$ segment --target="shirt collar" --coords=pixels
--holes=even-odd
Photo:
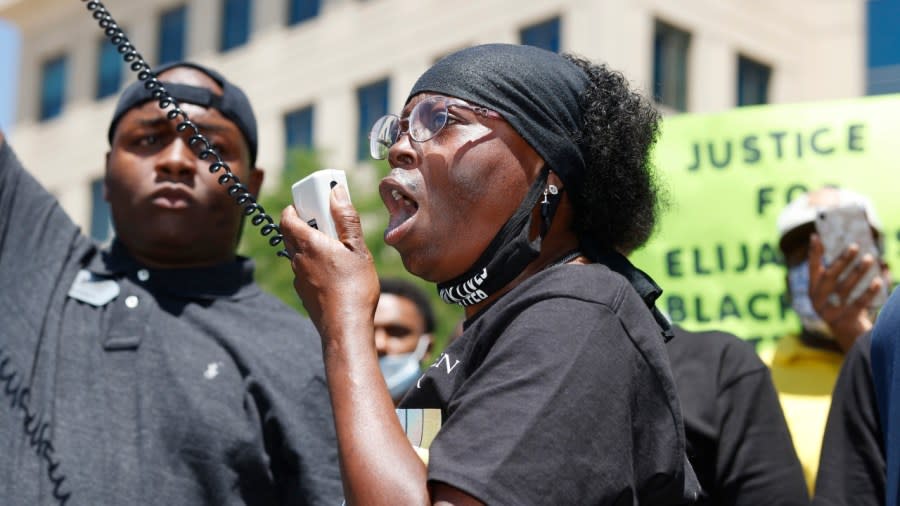
[[[647,274],[633,265],[625,256],[617,252],[599,250],[583,243],[583,247],[587,246],[589,259],[604,264],[613,271],[622,275],[632,286],[650,310],[659,326],[663,338],[666,343],[673,338],[674,334],[669,320],[655,305],[656,301],[662,294],[662,288]]]
[[[147,287],[151,292],[162,292],[175,297],[212,300],[220,298],[243,299],[260,293],[259,287],[253,281],[254,264],[252,260],[239,256],[233,261],[206,267],[161,269],[147,267],[139,263],[118,240],[114,240],[110,248],[103,250],[100,255],[95,255],[86,268],[91,272],[104,277],[127,277],[136,283]]]

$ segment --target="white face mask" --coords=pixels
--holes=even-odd
[[[810,332],[829,338],[833,338],[829,325],[816,313],[809,296],[809,265],[808,260],[804,260],[803,262],[788,269],[788,284],[791,296],[791,303],[792,307],[799,317],[801,321],[803,328]]]
[[[389,355],[385,355],[379,358],[379,367],[386,382],[392,398],[396,401],[403,397],[406,392],[413,386],[421,374],[420,363],[427,350],[430,339],[429,335],[421,335],[414,351],[408,353]]]

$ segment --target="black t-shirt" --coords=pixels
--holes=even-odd
[[[858,339],[846,356],[834,389],[823,441],[813,502],[817,506],[880,506],[885,504],[885,488],[886,466],[882,431],[878,414],[871,369],[871,335],[867,333]]]
[[[809,501],[801,465],[796,454],[770,373],[751,345],[733,335],[722,332],[689,332],[676,326],[675,336],[667,346],[683,414],[688,446],[688,456],[704,490],[700,504],[721,506],[806,505]]]
[[[600,264],[555,266],[533,276],[470,321],[464,333],[446,349],[401,403],[401,408],[441,408],[444,423],[430,447],[429,480],[450,484],[491,505],[570,504],[683,504],[697,496],[696,479],[686,460],[683,426],[661,332],[648,308],[625,278]]]

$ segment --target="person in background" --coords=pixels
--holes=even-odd
[[[464,49],[442,58],[418,79],[399,114],[378,119],[370,134],[372,156],[388,160],[392,169],[379,188],[390,217],[384,240],[398,251],[408,272],[435,283],[444,301],[465,306],[465,332],[444,351],[400,403],[401,410],[435,410],[443,417],[426,465],[410,442],[379,372],[372,321],[380,291],[372,256],[364,243],[360,218],[340,184],[330,193],[339,241],[308,226],[290,206],[283,211],[281,224],[295,276],[294,286],[320,332],[338,439],[347,504],[367,505],[689,504],[697,498],[699,486],[685,454],[684,428],[664,344],[671,335],[667,321],[654,306],[660,288],[616,251],[635,249],[647,240],[656,221],[657,199],[649,152],[657,136],[659,115],[648,99],[631,90],[623,75],[583,59],[528,46],[489,44]]]
[[[882,443],[885,450],[886,481],[884,491],[884,505],[889,506],[900,506],[900,292],[894,290],[880,314],[872,333],[871,358],[872,381],[878,410],[878,417],[882,430]]]
[[[815,220],[817,212],[842,206],[855,205],[863,208],[876,244],[881,244],[883,231],[871,200],[846,188],[824,187],[801,196],[789,203],[777,218],[779,244],[787,269],[787,286],[792,308],[800,318],[801,326],[797,333],[783,336],[774,349],[765,350],[760,354],[772,371],[772,375],[810,491],[814,491],[823,436],[836,380],[846,353],[857,339],[872,328],[875,314],[870,302],[889,284],[890,275],[882,256],[858,255],[858,247],[847,248],[831,265],[825,266],[823,261],[824,249],[816,231]],[[874,278],[860,297],[851,300],[849,294],[868,268],[874,264],[881,265],[881,275]],[[851,267],[857,256],[861,257],[855,268]]]
[[[121,93],[108,132],[110,148],[105,160],[104,195],[110,205],[115,238],[105,250],[83,235],[49,192],[27,173],[0,134],[0,348],[0,380],[4,384],[0,417],[0,501],[4,506],[145,504],[184,505],[337,505],[342,498],[336,444],[317,333],[309,321],[261,290],[253,280],[253,261],[235,255],[244,217],[242,210],[199,157],[141,82],[134,82]],[[253,111],[244,92],[215,71],[193,63],[181,62],[158,68],[160,81],[216,147],[235,175],[255,195],[263,180],[263,171],[256,167],[257,133]]]
[[[824,435],[813,500],[813,506],[885,506],[886,467],[884,443],[873,381],[871,351],[872,335],[868,332],[860,336],[846,355],[835,385]],[[817,281],[811,278],[811,285]]]
[[[374,316],[374,326],[375,344],[379,359],[379,366],[395,403],[399,403],[403,396],[421,375],[421,362],[431,349],[435,324],[434,313],[427,295],[417,286],[411,282],[397,278],[382,278],[379,283],[381,291]]]
[[[809,504],[809,497],[802,470],[769,371],[752,345],[729,333],[717,331],[690,332],[676,325],[674,338],[666,344],[683,414],[688,447],[688,456],[704,491],[697,505],[736,506],[804,506]]]

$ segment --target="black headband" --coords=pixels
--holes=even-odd
[[[169,94],[178,101],[215,109],[232,122],[242,132],[250,152],[250,167],[255,167],[258,143],[256,120],[248,98],[241,89],[227,81],[222,75],[215,71],[191,62],[175,62],[160,66],[153,71],[158,75],[174,67],[188,67],[202,72],[214,80],[224,90],[220,96],[207,88],[162,81]],[[111,145],[118,122],[128,111],[153,99],[151,92],[141,81],[134,81],[120,94],[108,131],[108,139]]]
[[[407,100],[420,93],[426,92],[437,93],[462,99],[497,111],[538,153],[567,186],[579,188],[585,170],[584,156],[576,142],[583,123],[579,97],[589,84],[589,77],[578,66],[556,53],[534,47],[504,44],[487,44],[464,49],[441,59],[422,75],[413,87]]]

